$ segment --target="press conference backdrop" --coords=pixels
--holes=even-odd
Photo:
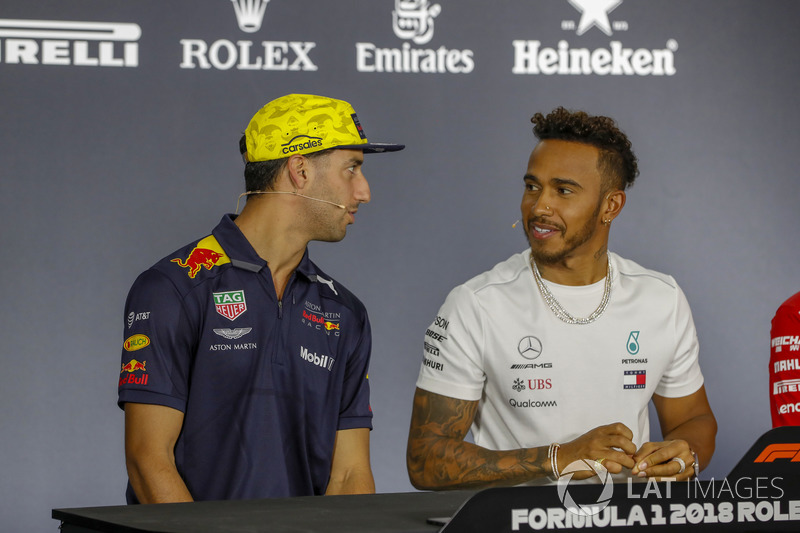
[[[672,274],[683,287],[695,315],[708,394],[719,421],[718,450],[705,476],[721,478],[770,422],[767,371],[770,320],[777,305],[800,288],[797,169],[800,67],[799,3],[793,0],[272,0],[250,13],[228,0],[186,1],[5,0],[0,9],[0,192],[3,306],[0,311],[0,528],[4,531],[52,531],[51,508],[121,504],[124,500],[123,415],[115,404],[127,290],[137,274],[174,249],[208,233],[223,213],[233,211],[244,183],[237,141],[253,112],[272,98],[292,92],[319,93],[352,101],[369,140],[406,142],[405,152],[368,156],[364,167],[374,197],[340,244],[311,244],[311,257],[363,299],[373,321],[374,349],[370,373],[374,419],[372,461],[379,492],[411,491],[403,459],[414,384],[422,358],[423,334],[450,289],[527,246],[517,220],[526,161],[534,143],[529,116],[562,105],[614,117],[631,137],[642,172],[612,230],[611,249],[647,267]]]

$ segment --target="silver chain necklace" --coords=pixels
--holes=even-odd
[[[598,319],[604,312],[609,302],[613,277],[613,270],[609,256],[608,260],[608,266],[603,295],[600,305],[587,318],[576,318],[566,311],[546,286],[543,281],[532,255],[530,255],[530,262],[536,283],[543,298],[550,309],[559,319],[568,324],[586,325],[591,323]]]

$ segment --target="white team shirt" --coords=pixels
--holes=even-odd
[[[674,279],[609,253],[614,272],[609,305],[599,320],[585,326],[562,323],[547,306],[538,289],[529,264],[530,250],[525,250],[452,290],[425,335],[424,358],[417,383],[419,388],[445,396],[479,402],[472,429],[475,444],[489,449],[506,450],[568,442],[596,427],[620,421],[632,430],[637,448],[649,440],[649,402],[654,392],[665,397],[682,397],[696,392],[704,382],[698,362],[698,342],[689,304]],[[544,281],[563,307],[575,317],[589,316],[601,302],[605,280],[586,286],[564,286]]]

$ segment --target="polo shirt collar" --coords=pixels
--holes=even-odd
[[[235,223],[236,214],[225,214],[212,233],[230,259],[233,267],[254,272],[258,272],[267,265],[267,261],[260,257]],[[302,258],[295,271],[302,274],[307,278],[314,279],[317,273],[315,266],[309,258],[307,247]]]

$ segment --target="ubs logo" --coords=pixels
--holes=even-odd
[[[525,358],[531,360],[538,358],[542,352],[542,344],[540,340],[533,336],[526,336],[521,339],[518,345],[518,352]]]

